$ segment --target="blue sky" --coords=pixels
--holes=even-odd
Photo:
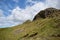
[[[28,2],[26,3],[27,0],[17,0],[17,3],[16,0],[1,0],[0,3],[0,9],[2,9],[3,10],[5,15],[8,16],[6,15],[12,14],[7,10],[12,10],[13,9],[17,6],[18,6],[23,9],[27,6],[25,5],[30,5],[30,6],[34,5],[34,3]],[[39,1],[43,2],[45,0],[32,0],[34,1],[38,1],[39,3]]]
[[[39,11],[44,9],[50,7],[58,8],[59,10],[60,6],[59,2],[60,2],[59,0],[52,0],[54,1],[50,0],[0,0],[0,28],[2,28],[14,26],[22,23],[26,21],[27,20],[32,20],[34,17]]]

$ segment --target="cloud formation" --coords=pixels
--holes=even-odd
[[[59,5],[60,0],[46,0],[45,3],[48,7],[53,7],[59,9],[60,9],[60,3]]]
[[[3,12],[4,11],[0,9],[0,17],[3,17],[4,16]]]
[[[36,4],[32,6],[28,6],[24,9],[19,8],[19,6],[18,6],[14,9],[12,11],[12,15],[9,16],[13,16],[11,17],[14,18],[18,20],[23,20],[24,21],[29,20],[33,20],[33,17],[41,10],[45,9],[46,7],[44,3],[40,2],[38,3],[36,3]]]
[[[14,25],[17,25],[22,23],[25,22],[26,20],[31,20],[32,21],[34,17],[40,11],[49,7],[54,7],[54,8],[57,8],[60,9],[60,4],[59,4],[60,0],[45,0],[45,2],[32,1],[32,0],[28,0],[26,1],[26,4],[29,2],[31,3],[30,5],[26,5],[26,8],[25,9],[22,9],[19,6],[16,6],[13,10],[8,10],[11,11],[11,15],[7,16],[7,17],[4,17],[3,12],[2,10],[0,10],[0,15],[1,17],[0,17],[0,26],[2,26],[2,27],[14,26]],[[17,0],[13,0],[17,2]],[[33,6],[32,4],[34,4]],[[31,5],[32,5],[32,6]],[[0,27],[1,28],[1,27]]]

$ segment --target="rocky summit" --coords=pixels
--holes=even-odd
[[[55,8],[48,8],[46,9],[41,11],[35,16],[33,20],[37,19],[38,18],[52,18],[58,16],[60,14],[60,10],[59,10]]]

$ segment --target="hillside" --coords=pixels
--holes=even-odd
[[[27,21],[21,25],[16,26],[9,28],[4,28],[0,29],[0,40],[60,40],[60,10],[53,8],[47,8],[47,9],[40,11],[35,17],[32,22],[28,20],[29,21]]]

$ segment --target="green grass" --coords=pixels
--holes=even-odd
[[[60,37],[54,37],[51,35],[55,35],[60,34],[60,24],[59,26],[60,22],[60,19],[58,18],[47,18],[45,19],[38,19],[34,21],[30,22],[28,20],[28,22],[21,25],[16,26],[14,27],[8,28],[0,29],[0,40],[60,40]],[[32,37],[28,37],[31,35],[37,32],[38,32],[38,34]],[[28,36],[24,37],[23,36],[27,34],[30,34]]]

